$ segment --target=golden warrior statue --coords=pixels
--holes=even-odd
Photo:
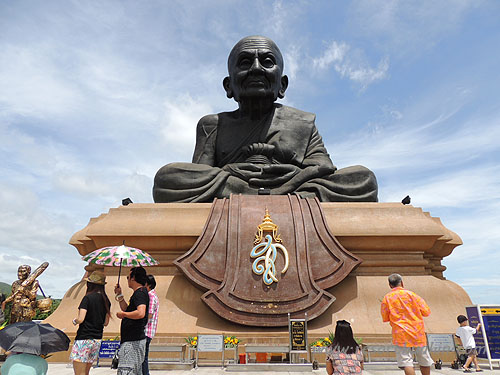
[[[13,282],[11,294],[2,304],[2,310],[4,310],[6,303],[12,302],[12,305],[10,319],[10,324],[18,322],[30,321],[35,317],[37,305],[36,296],[39,288],[39,284],[36,278],[49,266],[49,262],[45,262],[32,273],[30,265],[21,265],[18,269],[18,277],[19,279]]]

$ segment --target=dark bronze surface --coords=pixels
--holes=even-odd
[[[316,197],[325,202],[348,201],[377,202],[378,187],[375,175],[365,167],[354,166],[337,170],[330,158],[315,124],[315,115],[290,107],[275,103],[278,98],[283,98],[288,85],[288,77],[283,74],[283,59],[279,49],[272,40],[258,35],[241,39],[231,51],[228,61],[229,76],[222,81],[228,98],[234,98],[238,105],[238,110],[205,116],[198,122],[195,148],[192,163],[171,163],[161,168],[155,176],[153,195],[155,202],[212,202],[214,198],[227,198],[232,194],[256,195],[262,187],[272,195],[295,193],[303,197]]]
[[[301,199],[296,195],[276,196],[254,196],[234,195],[229,199],[216,200],[202,234],[192,248],[174,262],[194,284],[207,292],[202,296],[202,300],[221,317],[241,324],[255,326],[287,326],[289,312],[292,318],[303,318],[306,312],[309,319],[313,319],[325,311],[336,298],[325,290],[341,282],[361,261],[341,246],[327,228],[318,199]],[[280,254],[277,258],[276,265],[279,281],[268,286],[263,282],[262,277],[251,272],[253,260],[250,256],[257,227],[262,221],[267,207],[274,223],[279,226],[278,232],[289,255],[289,269],[283,274],[278,273],[283,269],[284,259]]]

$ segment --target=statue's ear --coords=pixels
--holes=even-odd
[[[283,99],[285,96],[285,92],[288,86],[288,78],[285,74],[281,79],[281,87],[278,93],[278,97],[281,99]]]
[[[230,84],[230,77],[228,76],[223,79],[223,86],[225,91],[228,98],[232,98],[233,96],[232,89],[231,91]]]

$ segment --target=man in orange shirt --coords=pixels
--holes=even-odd
[[[412,350],[414,350],[419,364],[422,375],[430,375],[430,367],[433,363],[427,347],[427,343],[424,326],[423,317],[430,316],[430,309],[424,300],[414,292],[404,289],[402,278],[399,274],[393,274],[388,277],[389,285],[392,290],[386,294],[382,302],[381,309],[382,318],[384,322],[391,322],[393,342],[395,346],[398,367],[404,369],[405,375],[415,375],[415,371],[413,365],[413,359]]]

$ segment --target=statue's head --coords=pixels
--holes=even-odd
[[[26,279],[29,275],[31,272],[31,267],[28,265],[20,265],[18,269],[18,278],[22,280]]]
[[[261,36],[249,36],[242,39],[234,46],[229,55],[228,62],[228,68],[229,76],[223,79],[223,85],[228,98],[233,98],[238,102],[247,99],[271,97],[274,102],[277,98],[283,98],[288,84],[288,77],[283,75],[283,57],[278,47],[271,39]]]

